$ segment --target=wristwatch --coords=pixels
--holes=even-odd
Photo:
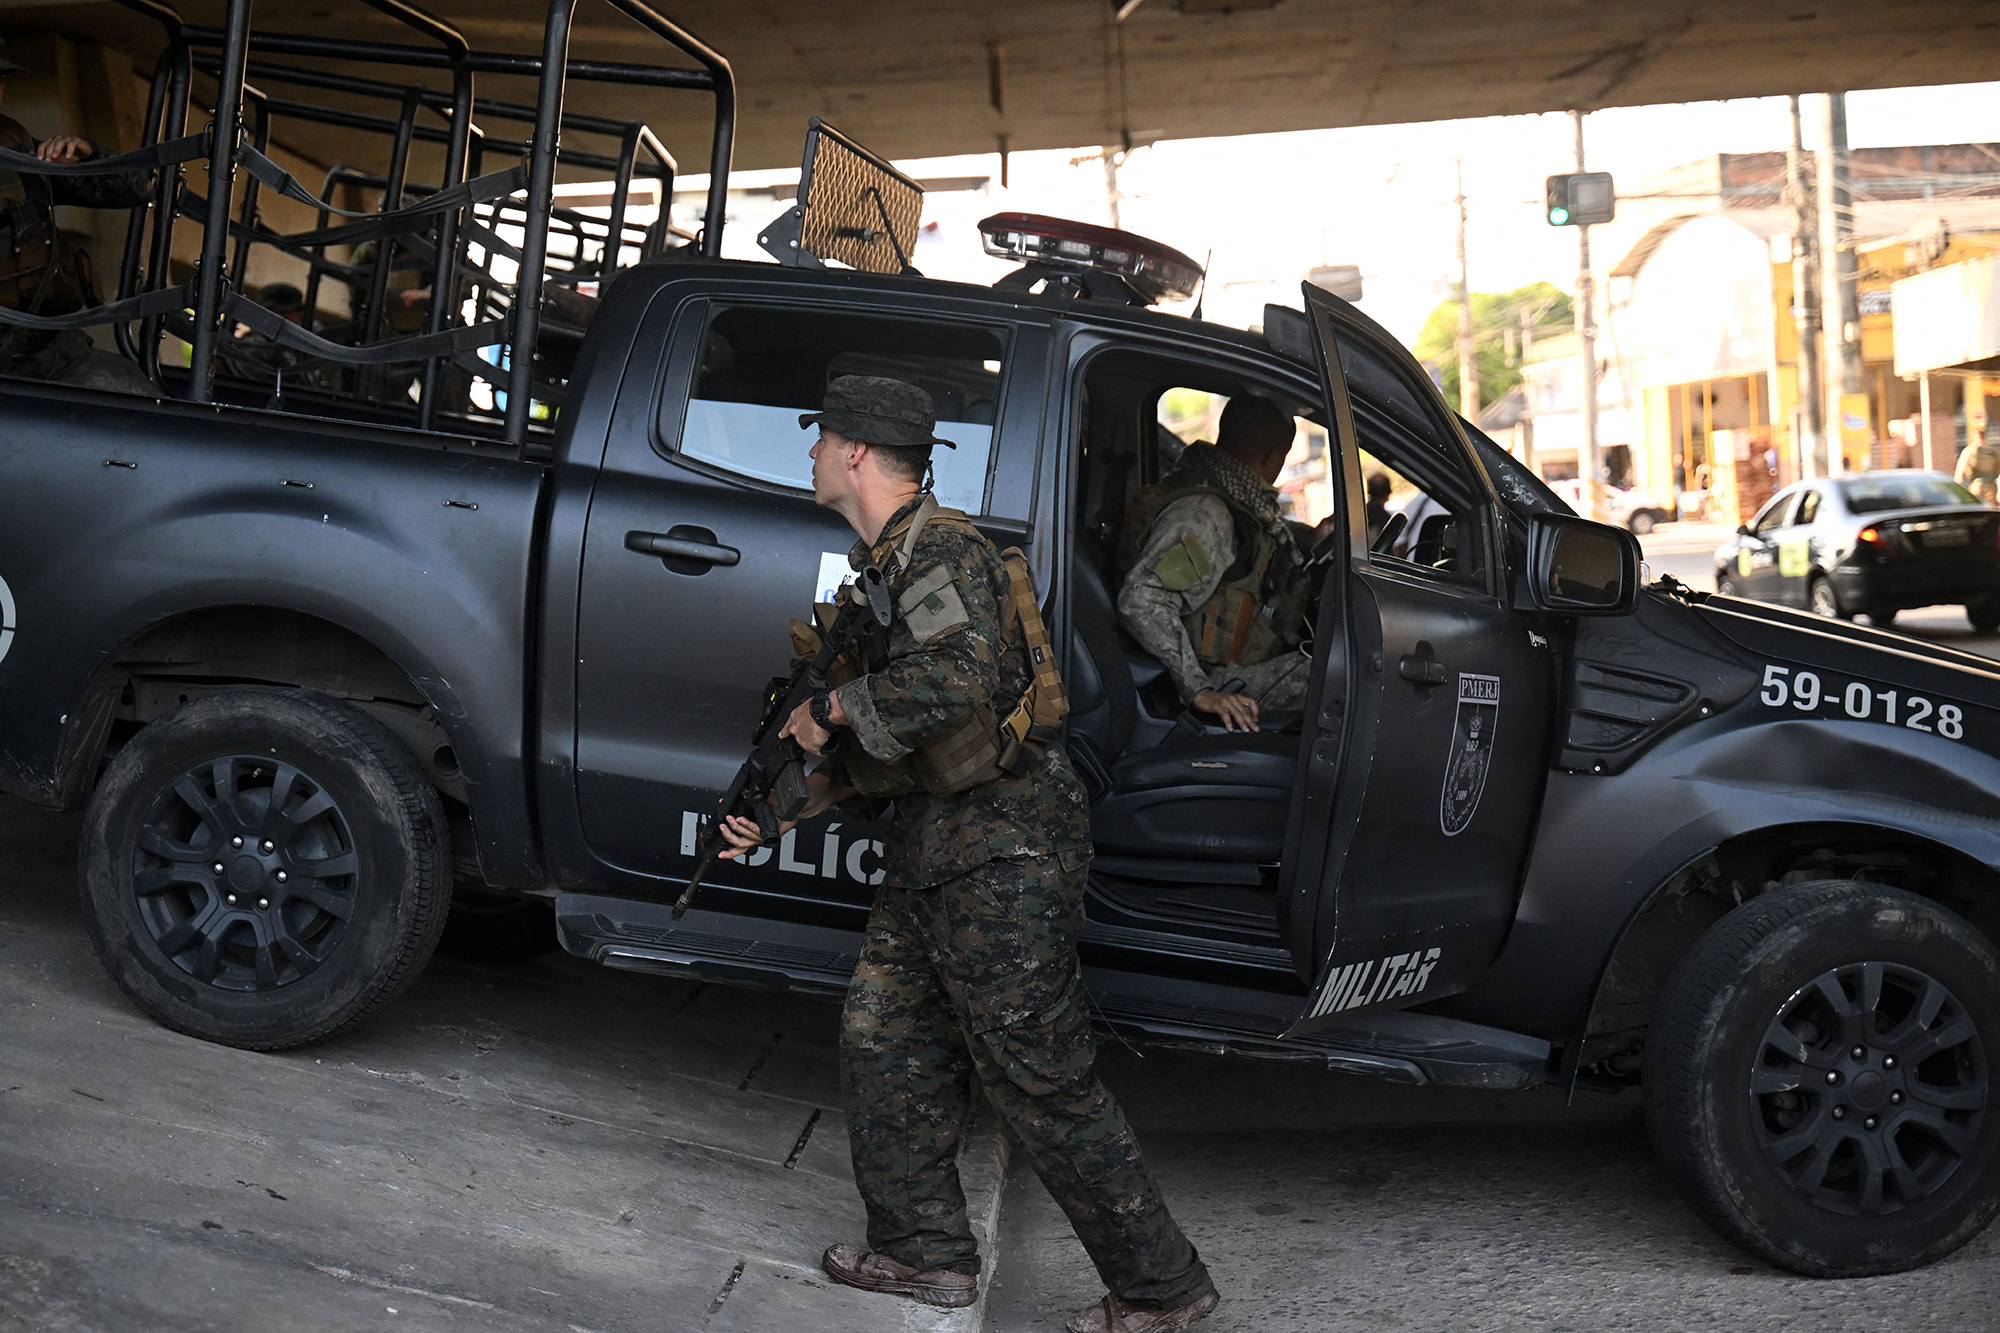
[[[820,727],[831,732],[835,726],[831,714],[831,691],[821,690],[812,695],[808,704],[809,714]]]

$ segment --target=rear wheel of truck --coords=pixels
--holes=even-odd
[[[1996,628],[2000,628],[2000,597],[1989,597],[1965,605],[1965,612],[1969,622],[1975,631],[1984,634],[1992,633]]]
[[[1774,891],[1740,907],[1708,930],[1676,967],[1663,993],[1648,1042],[1644,1078],[1648,1131],[1669,1172],[1694,1208],[1734,1242],[1779,1266],[1812,1276],[1853,1277],[1907,1270],[1946,1255],[1978,1234],[2000,1208],[2000,1110],[1993,1107],[1993,1057],[2000,1052],[2000,953],[1966,921],[1926,899],[1884,885],[1822,880]]]
[[[447,828],[439,798],[404,748],[379,723],[326,697],[296,690],[241,689],[200,698],[147,725],[111,760],[88,806],[81,851],[82,902],[89,938],[114,980],[141,1009],[162,1023],[194,1036],[251,1049],[280,1049],[319,1040],[354,1024],[411,983],[430,957],[449,911],[451,863]]]

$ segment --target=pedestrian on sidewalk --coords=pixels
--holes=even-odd
[[[853,1162],[868,1218],[867,1250],[833,1244],[821,1264],[836,1282],[952,1308],[975,1302],[980,1261],[955,1163],[975,1076],[1073,1226],[1109,1291],[1066,1321],[1071,1333],[1159,1333],[1186,1328],[1213,1310],[1219,1298],[1194,1248],[1171,1217],[1118,1104],[1099,1080],[1076,944],[1090,852],[1087,799],[1058,745],[1034,742],[1003,754],[1000,719],[1018,716],[1054,680],[1033,597],[1015,598],[1007,564],[961,512],[939,508],[926,483],[935,427],[934,402],[920,387],[882,377],[840,376],[801,426],[818,425],[812,473],[816,502],[845,516],[859,537],[849,564],[879,568],[895,596],[895,617],[834,676],[843,682],[796,709],[782,731],[829,762],[813,775],[808,818],[835,803],[864,820],[895,806],[884,842],[884,875],[844,1006],[840,1050]],[[738,817],[723,826],[734,858],[760,845],[757,823]]]

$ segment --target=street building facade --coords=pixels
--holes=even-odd
[[[1609,267],[1600,286],[1596,374],[1604,484],[1655,495],[1681,515],[1744,522],[1783,484],[1817,472],[1916,467],[1951,472],[1967,443],[1985,441],[1990,397],[2000,400],[2000,368],[1975,364],[1933,366],[1928,377],[1897,365],[1893,285],[1919,274],[2000,253],[2000,145],[1961,144],[1853,150],[1854,232],[1865,391],[1845,395],[1827,427],[1828,448],[1816,458],[1802,450],[1798,330],[1794,309],[1794,215],[1786,200],[1784,153],[1717,154],[1622,187],[1618,220],[1597,229]],[[1552,482],[1579,477],[1581,371],[1573,337],[1544,339],[1525,368],[1521,423],[1500,438]]]

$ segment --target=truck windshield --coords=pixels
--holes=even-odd
[[[1850,513],[1860,515],[1905,509],[1958,505],[1972,505],[1980,503],[1973,494],[1955,482],[1935,477],[1910,477],[1906,478],[1874,478],[1842,483],[1842,493]]]
[[[935,492],[941,504],[976,514],[982,512],[1006,343],[1002,332],[989,326],[838,311],[757,306],[725,308],[713,315],[704,339],[701,367],[679,436],[682,455],[753,479],[810,490],[810,438],[801,431],[798,415],[819,410],[831,379],[848,374],[893,377],[928,391],[937,408],[936,435],[957,447],[933,449]],[[670,437],[670,423],[662,420],[662,438]]]

